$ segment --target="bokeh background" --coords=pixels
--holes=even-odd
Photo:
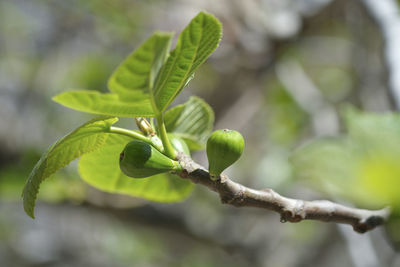
[[[155,30],[180,31],[201,9],[213,13],[223,23],[224,35],[220,46],[212,56],[196,73],[195,78],[174,103],[181,103],[193,94],[202,97],[214,108],[217,128],[232,128],[241,131],[246,140],[246,149],[240,161],[226,171],[232,179],[254,188],[270,187],[284,195],[305,199],[329,199],[350,205],[355,205],[345,199],[325,194],[295,176],[288,158],[300,145],[322,136],[336,136],[345,132],[340,115],[343,106],[350,104],[362,110],[377,112],[396,110],[399,106],[399,89],[400,57],[395,50],[400,34],[400,15],[398,2],[391,0],[200,0],[102,0],[34,0],[0,0],[0,266],[248,266],[290,267],[295,266],[400,266],[400,258],[390,237],[382,227],[364,235],[354,233],[351,227],[318,222],[280,223],[278,214],[251,208],[238,209],[220,204],[218,196],[204,188],[198,187],[186,201],[174,204],[153,203],[142,199],[100,192],[81,181],[74,162],[41,185],[35,221],[24,214],[21,202],[21,190],[34,164],[49,145],[93,116],[67,109],[51,101],[51,97],[65,90],[82,88],[105,91],[108,77],[119,63]],[[203,165],[207,165],[205,152],[198,152],[192,156]],[[121,125],[134,128],[133,121],[124,119]]]

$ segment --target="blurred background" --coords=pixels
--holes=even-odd
[[[202,97],[213,107],[216,117],[216,129],[229,128],[239,130],[246,139],[245,153],[237,163],[226,171],[232,179],[257,189],[269,187],[286,196],[305,199],[328,199],[351,205],[361,204],[309,185],[310,181],[296,178],[288,157],[299,147],[316,138],[343,135],[346,131],[340,115],[344,106],[351,105],[363,111],[376,112],[393,111],[400,107],[400,20],[399,3],[393,0],[222,0],[218,1],[204,0],[103,0],[35,0],[0,0],[0,266],[270,266],[281,267],[304,266],[400,266],[400,254],[395,251],[392,232],[388,235],[383,227],[363,235],[354,233],[349,226],[307,221],[298,224],[280,223],[278,214],[263,210],[248,208],[239,209],[221,204],[216,194],[198,186],[186,201],[173,204],[153,203],[142,199],[100,192],[81,181],[74,162],[43,183],[40,190],[35,221],[25,215],[21,203],[21,190],[33,166],[49,145],[93,116],[67,109],[51,101],[51,97],[68,89],[88,89],[106,91],[107,78],[120,62],[155,30],[180,32],[199,11],[204,10],[213,14],[223,23],[224,35],[220,46],[212,56],[196,73],[195,78],[174,103],[183,103],[193,94]],[[194,160],[208,166],[204,151],[193,154]],[[123,119],[122,126],[134,127],[133,121]]]

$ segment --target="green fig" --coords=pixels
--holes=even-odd
[[[239,159],[243,151],[244,147],[244,140],[242,136],[238,131],[225,129],[223,130],[218,130],[212,133],[207,142],[207,146],[206,148],[209,165],[209,171],[211,179],[215,180],[222,172],[224,170],[235,162]]]
[[[124,174],[131,177],[138,178],[143,178],[154,175],[170,171],[176,171],[183,170],[181,166],[178,162],[171,159],[166,156],[160,152],[155,148],[149,144],[145,142],[138,140],[133,140],[126,145],[124,149],[120,155],[120,168]]]

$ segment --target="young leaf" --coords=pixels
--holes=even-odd
[[[111,135],[102,147],[91,153],[86,154],[80,158],[78,168],[80,175],[85,182],[103,191],[113,193],[117,193],[144,198],[148,200],[159,202],[175,202],[180,201],[187,197],[191,192],[193,188],[193,184],[191,182],[169,174],[162,174],[143,179],[134,179],[127,176],[122,173],[119,167],[119,155],[127,143],[132,140],[131,138],[117,135]]]
[[[150,99],[145,99],[129,102],[121,101],[119,95],[107,93],[106,94],[95,91],[85,90],[80,90],[78,91],[67,91],[53,97],[53,100],[58,103],[65,106],[79,111],[97,114],[122,117],[132,117],[143,116],[150,117],[154,115],[150,101]]]
[[[149,100],[152,96],[151,91],[155,82],[155,80],[161,68],[168,56],[171,40],[173,34],[171,33],[156,32],[152,36],[130,55],[121,64],[114,72],[111,76],[108,83],[109,89],[120,96],[124,101],[129,101],[133,102],[145,100]]]
[[[203,148],[206,140],[210,134],[213,128],[214,118],[214,114],[212,109],[205,101],[198,97],[190,97],[186,103],[174,107],[165,112],[164,118],[167,131],[172,133],[176,136],[183,138],[191,150],[198,150]]]
[[[154,92],[155,105],[157,109],[156,113],[164,111],[182,90],[192,76],[194,72],[211,54],[217,47],[220,41],[222,34],[222,28],[220,22],[213,16],[204,12],[200,12],[183,31],[179,36],[176,48],[171,52],[170,56],[158,75],[154,88]]]
[[[150,91],[154,83],[160,69],[167,58],[172,36],[172,33],[156,32],[148,39],[126,59],[122,63],[114,72],[111,76],[108,83],[109,88],[112,93],[103,93],[85,90],[64,92],[54,97],[53,100],[58,103],[67,107],[80,111],[97,114],[125,117],[135,117],[142,116],[149,117],[154,116]]]
[[[58,170],[62,168],[75,159],[88,152],[96,150],[104,144],[107,138],[107,134],[105,134],[109,129],[118,119],[113,117],[98,117],[86,123],[53,144],[37,163],[29,176],[22,193],[25,212],[34,219],[34,210],[36,198],[39,190],[40,183]]]

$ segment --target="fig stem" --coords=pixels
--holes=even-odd
[[[143,141],[151,145],[161,152],[163,151],[163,148],[158,144],[157,144],[154,142],[149,138],[137,132],[122,128],[111,126],[109,130],[110,133],[118,134],[123,135],[130,137],[134,139]]]
[[[160,137],[163,144],[165,154],[172,159],[176,159],[177,155],[176,151],[174,149],[171,144],[167,135],[166,127],[165,127],[163,115],[164,114],[160,113],[156,115],[157,124],[159,133],[158,133]]]

